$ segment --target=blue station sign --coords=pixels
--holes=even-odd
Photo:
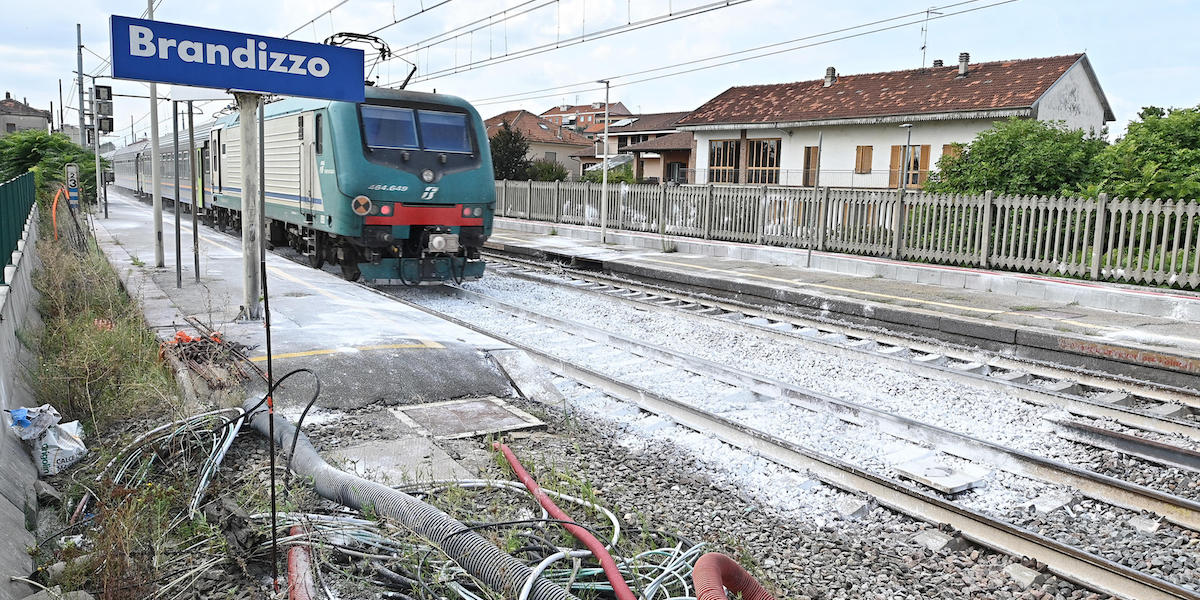
[[[358,102],[364,101],[364,54],[362,50],[276,38],[113,15],[110,21],[113,77],[117,78],[254,92]]]

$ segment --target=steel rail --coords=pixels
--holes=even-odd
[[[463,289],[446,287],[455,295],[498,310],[657,361],[749,391],[765,399],[784,399],[796,406],[815,412],[824,412],[854,424],[868,424],[885,433],[919,444],[927,444],[945,453],[971,461],[988,463],[1010,473],[1078,489],[1084,495],[1109,504],[1137,511],[1146,510],[1185,528],[1200,531],[1200,503],[1157,490],[1008,447],[934,425],[843,399],[837,398],[713,361],[693,356],[586,325],[507,303],[492,297]]]
[[[578,381],[688,428],[765,458],[792,470],[808,472],[827,484],[850,493],[871,496],[884,506],[921,521],[953,527],[969,540],[1010,556],[1038,560],[1059,577],[1093,590],[1131,600],[1200,599],[1199,593],[1022,528],[954,504],[923,491],[911,488],[897,481],[871,473],[853,465],[726,418],[606,375],[588,367],[571,363],[540,349],[445,313],[378,290],[373,290],[408,306],[485,335],[524,351],[557,375]]]
[[[1078,395],[1053,391],[1031,383],[989,376],[985,373],[932,362],[924,362],[849,346],[845,344],[773,329],[768,326],[736,321],[664,303],[652,303],[631,295],[625,296],[543,279],[534,279],[526,273],[514,272],[506,274],[579,291],[592,292],[630,304],[701,320],[736,323],[777,339],[785,340],[815,350],[848,357],[866,356],[963,382],[985,389],[1004,391],[1030,403],[1060,408],[1078,416],[1113,420],[1130,427],[1167,434],[1178,434],[1200,443],[1200,424],[1179,418],[1159,416],[1137,408],[1112,404]],[[859,328],[788,314],[775,313],[737,303],[692,296],[683,291],[588,274],[572,272],[569,277],[618,290],[623,289],[695,306],[699,309],[711,308],[784,323],[803,329],[819,328],[824,331],[910,349],[923,354],[942,355],[952,360],[1025,373],[1042,378],[1070,381],[1072,376],[1086,386],[1116,392],[1129,387],[1136,387],[1136,394],[1148,400],[1159,402],[1178,402],[1192,406],[1200,404],[1200,398],[1179,390],[1148,386],[1145,382],[1107,379],[1041,364],[1022,362],[995,354],[926,343],[872,328]],[[551,272],[548,268],[533,262],[504,256],[502,260],[528,268]]]

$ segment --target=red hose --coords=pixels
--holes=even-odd
[[[636,600],[636,597],[625,581],[614,560],[603,544],[584,528],[570,523],[562,523],[563,527],[584,545],[599,560],[607,578],[619,600]],[[562,521],[574,521],[557,506],[523,467],[511,450],[505,445],[495,441],[493,448],[500,450],[503,454],[517,477],[552,518]]]
[[[287,551],[288,596],[289,600],[311,600],[316,597],[312,574],[311,557],[309,547],[305,545],[295,544]],[[290,535],[294,536],[302,534],[304,530],[299,526],[293,526],[290,530]]]
[[[773,596],[756,580],[734,560],[720,553],[707,553],[696,562],[693,572],[693,583],[696,589],[696,600],[727,600],[726,588],[743,600],[774,600]]]

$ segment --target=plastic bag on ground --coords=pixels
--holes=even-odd
[[[68,423],[53,426],[47,429],[37,441],[35,449],[35,461],[40,475],[45,476],[54,475],[77,462],[87,454],[87,450],[82,440],[82,430],[79,421],[73,421]]]
[[[47,403],[35,408],[22,407],[9,411],[11,417],[10,428],[21,440],[32,440],[36,438],[52,426],[56,425],[61,419],[57,410]]]

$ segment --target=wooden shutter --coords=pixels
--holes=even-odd
[[[942,146],[942,157],[944,158],[949,156],[956,157],[961,155],[962,146],[958,144],[946,144]]]
[[[929,162],[931,150],[931,145],[921,145],[920,147],[918,187],[919,186],[923,185],[927,179],[929,172]]]
[[[873,146],[857,146],[856,151],[855,173],[862,174],[868,174],[872,171],[873,153]]]
[[[902,158],[902,146],[898,145],[891,145],[891,151],[889,173],[889,187],[896,188],[900,187],[900,174]]]

